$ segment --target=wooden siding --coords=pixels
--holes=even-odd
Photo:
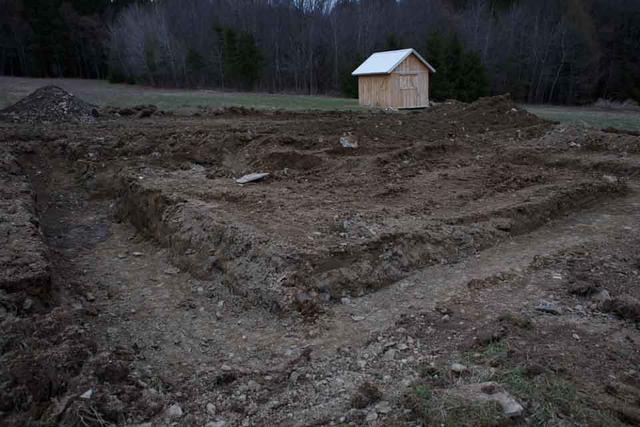
[[[413,54],[404,61],[389,75],[360,76],[358,81],[359,91],[359,101],[360,105],[372,107],[412,108],[425,107],[429,105],[429,69],[418,59]]]

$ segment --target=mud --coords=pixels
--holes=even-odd
[[[634,391],[638,386],[638,286],[638,197],[639,143],[637,136],[585,130],[547,123],[517,108],[504,96],[466,104],[450,102],[420,113],[294,113],[245,110],[203,110],[191,115],[164,115],[149,106],[106,112],[93,124],[0,124],[2,197],[3,233],[8,244],[1,247],[2,277],[2,354],[0,419],[8,426],[40,421],[64,425],[127,425],[139,423],[194,425],[225,421],[226,425],[418,425],[438,422],[413,409],[417,400],[403,397],[419,386],[431,389],[436,403],[450,388],[495,380],[526,404],[522,424],[545,423],[558,416],[589,425],[606,420],[633,424],[633,403],[596,387],[610,375]],[[549,403],[545,394],[525,395],[508,382],[515,369],[534,373],[533,365],[546,367],[529,378],[547,378],[550,369],[590,397],[570,407]],[[545,316],[534,309],[541,299],[559,305],[562,316]],[[269,172],[264,181],[239,186],[233,179],[252,172]],[[449,364],[462,361],[470,365],[469,374],[457,378],[446,372]],[[357,143],[357,148],[342,148],[341,137]],[[550,418],[543,419],[538,407],[552,408]],[[605,289],[611,300],[594,300]],[[182,410],[180,417],[169,410],[176,403]]]

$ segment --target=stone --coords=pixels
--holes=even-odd
[[[171,418],[179,418],[183,416],[183,411],[181,407],[177,404],[173,404],[168,408],[167,412],[167,416]]]
[[[94,294],[90,292],[87,292],[85,298],[86,296],[87,301],[92,302],[96,299]]]
[[[175,267],[171,267],[164,270],[163,273],[167,275],[174,275],[179,273],[179,269]]]
[[[389,349],[384,353],[383,358],[385,360],[390,361],[395,359],[396,350],[394,349]]]
[[[345,305],[349,305],[351,303],[351,299],[347,297],[343,297],[342,299],[341,297],[341,303]]]
[[[468,369],[465,365],[458,363],[454,363],[450,366],[450,370],[455,373],[460,374],[464,373]]]
[[[93,389],[89,389],[81,395],[80,396],[81,399],[90,399],[93,395]]]
[[[289,378],[292,383],[293,383],[297,382],[300,377],[300,373],[296,371],[295,371],[293,372],[292,372]]]
[[[598,292],[592,295],[592,300],[596,302],[601,303],[611,300],[611,298],[610,293],[605,289],[603,289]]]
[[[366,419],[367,422],[372,422],[378,419],[378,415],[377,412],[373,411],[372,411],[367,414]]]
[[[213,416],[216,414],[216,406],[212,403],[210,402],[206,404],[206,409],[208,415]]]
[[[343,148],[348,148],[352,149],[358,147],[358,145],[357,141],[353,140],[353,138],[345,135],[340,138],[340,143]]]
[[[362,321],[366,318],[364,316],[352,315],[351,317],[353,321],[357,322]]]
[[[555,303],[542,300],[538,304],[535,308],[536,312],[537,311],[554,315],[561,315],[562,313],[562,309],[556,304]]]
[[[269,176],[271,174],[267,173],[253,173],[251,174],[245,175],[235,180],[237,184],[244,184],[253,182],[257,182],[263,180]]]
[[[390,403],[387,401],[381,401],[375,405],[375,408],[377,412],[382,414],[386,414],[390,413],[392,409]]]
[[[504,415],[508,417],[513,418],[521,416],[525,408],[498,384],[493,382],[487,382],[481,383],[464,385],[449,391],[449,393],[470,402],[497,402],[502,407]]]
[[[217,421],[208,422],[205,426],[206,427],[225,427],[226,424],[225,421],[221,420]]]
[[[142,252],[134,252],[131,254],[135,257],[140,257],[144,255],[144,253]]]

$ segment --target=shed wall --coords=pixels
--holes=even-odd
[[[408,108],[425,107],[429,105],[429,69],[418,59],[412,54],[396,68],[391,74],[385,75],[360,76],[358,81],[359,85],[359,103],[364,106],[379,107]]]

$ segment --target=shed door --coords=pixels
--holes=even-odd
[[[400,75],[400,87],[402,102],[404,108],[418,107],[418,89],[417,74],[409,74],[408,73]]]

